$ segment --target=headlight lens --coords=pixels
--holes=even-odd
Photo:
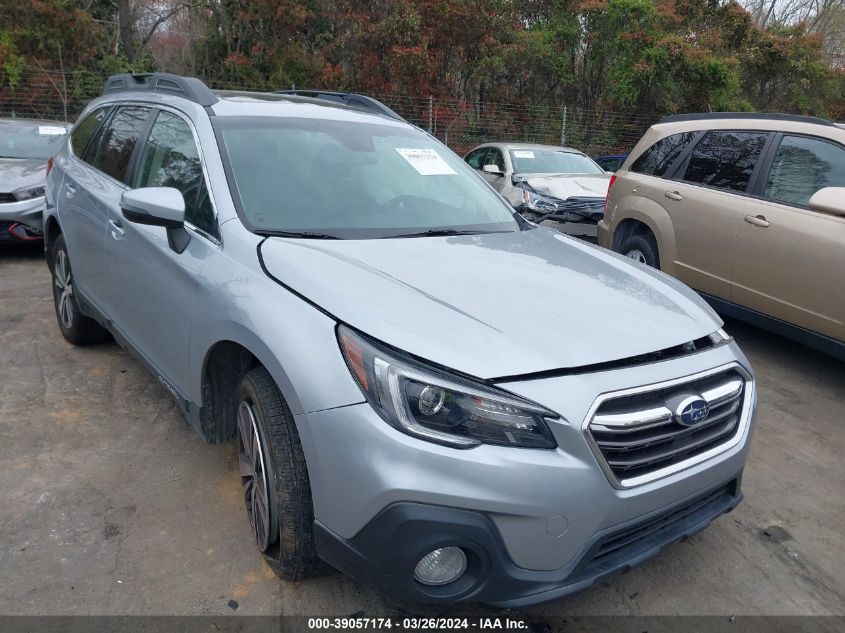
[[[517,185],[522,191],[524,209],[545,212],[555,211],[565,205],[565,201],[550,197],[541,195],[533,191],[527,183],[520,181]]]
[[[387,349],[344,326],[338,326],[338,334],[340,345],[349,368],[369,402],[386,422],[402,432],[437,443],[459,448],[471,448],[483,443],[528,448],[554,448],[556,444],[543,418],[558,418],[555,414],[535,404],[481,384],[429,367],[403,354]]]
[[[21,189],[16,191],[11,194],[17,201],[22,201],[35,198],[40,197],[45,195],[45,187],[37,187],[35,188],[31,188]]]

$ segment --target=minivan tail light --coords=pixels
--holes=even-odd
[[[612,174],[610,181],[609,179],[608,189],[605,200],[604,209],[604,215],[606,219],[608,210],[608,202],[610,191],[616,179],[616,174]]]
[[[47,161],[46,168],[46,175],[50,175],[49,174],[53,166],[53,160],[51,156]]]

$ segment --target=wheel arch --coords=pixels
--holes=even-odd
[[[301,404],[283,367],[271,350],[254,334],[241,326],[232,323],[232,329],[205,348],[200,372],[192,372],[197,375],[193,393],[198,393],[200,405],[198,420],[200,433],[208,443],[221,443],[234,434],[238,387],[245,374],[254,367],[262,366],[269,372],[293,413],[301,411]]]
[[[675,272],[674,262],[676,258],[676,249],[674,227],[670,216],[661,206],[646,198],[639,196],[633,196],[626,200],[622,200],[620,206],[626,210],[618,213],[611,246],[613,250],[618,252],[619,247],[626,238],[647,230],[655,236],[659,253],[661,270],[671,275]]]
[[[44,237],[45,257],[49,268],[52,270],[53,263],[52,258],[52,253],[53,247],[57,239],[63,233],[58,218],[54,215],[50,215],[45,219],[44,232]]]

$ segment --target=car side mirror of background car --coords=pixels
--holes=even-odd
[[[809,208],[814,211],[840,216],[845,216],[845,187],[825,187],[816,192],[810,199],[808,203]]]
[[[487,173],[501,176],[505,173],[495,165],[491,164],[487,164],[482,167],[482,170]]]
[[[123,216],[132,223],[164,227],[167,231],[168,243],[171,249],[178,253],[184,252],[191,237],[184,228],[185,210],[185,203],[182,193],[177,189],[170,187],[144,187],[123,192],[121,196],[120,204]]]

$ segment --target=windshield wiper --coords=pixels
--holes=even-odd
[[[255,231],[256,234],[264,236],[286,237],[293,238],[316,239],[330,239],[334,240],[343,239],[335,235],[308,231],[288,231],[266,230],[259,231]]]
[[[478,235],[479,234],[489,233],[492,231],[477,231],[448,229],[429,229],[427,230],[418,232],[403,234],[385,236],[383,239],[415,237],[442,236]],[[497,233],[502,231],[493,231]]]

